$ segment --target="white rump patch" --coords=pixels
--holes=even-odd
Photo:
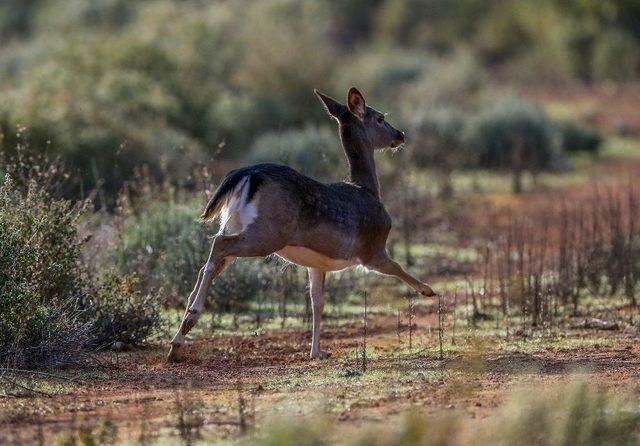
[[[221,211],[220,229],[219,234],[231,235],[239,233],[245,230],[247,226],[255,220],[258,214],[257,205],[258,195],[254,195],[253,200],[249,203],[248,198],[250,183],[249,176],[245,176],[238,184],[230,194],[226,202]]]

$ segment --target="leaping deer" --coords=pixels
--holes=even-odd
[[[423,296],[435,296],[433,289],[404,271],[401,266],[387,255],[386,242],[392,224],[391,219],[380,199],[379,186],[374,159],[374,150],[398,147],[404,143],[404,134],[386,122],[383,114],[366,105],[364,97],[355,87],[348,90],[346,106],[315,90],[330,116],[338,122],[340,139],[349,163],[349,181],[325,184],[308,177],[287,166],[272,164],[257,164],[229,172],[219,186],[200,217],[200,221],[209,221],[221,214],[220,230],[214,239],[207,262],[200,270],[179,329],[172,340],[168,361],[181,361],[185,336],[198,320],[202,312],[206,296],[213,280],[237,257],[260,257],[275,254],[291,262],[308,268],[313,321],[310,358],[326,357],[319,344],[321,317],[324,305],[324,284],[326,273],[357,265],[382,274],[398,277]]]

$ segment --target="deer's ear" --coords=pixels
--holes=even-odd
[[[361,120],[364,120],[364,117],[366,109],[366,104],[364,98],[357,88],[351,87],[348,92],[347,97],[347,105],[351,113]]]
[[[339,121],[342,114],[346,107],[334,99],[320,92],[316,89],[314,89],[314,92],[319,99],[320,99],[329,115],[333,117]]]

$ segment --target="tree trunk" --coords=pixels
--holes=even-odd
[[[447,200],[453,198],[454,190],[451,175],[452,177],[452,169],[447,168],[443,168],[440,173],[439,197],[444,200]]]
[[[511,162],[513,174],[512,181],[512,187],[513,193],[517,194],[521,194],[523,190],[522,183],[522,178],[524,163],[525,154],[524,151],[524,144],[521,138],[517,138],[514,149],[512,153],[512,157]]]
[[[523,190],[522,183],[522,170],[519,168],[517,168],[513,170],[512,179],[512,192],[515,194],[521,194]]]

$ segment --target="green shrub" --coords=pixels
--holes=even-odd
[[[53,29],[69,29],[74,27],[97,30],[116,30],[121,28],[131,20],[135,13],[133,3],[126,0],[97,0],[87,1],[83,0],[51,1],[36,0],[30,3],[41,3],[32,16],[34,30],[38,31],[49,32]]]
[[[596,80],[629,81],[637,77],[640,66],[640,45],[638,41],[632,34],[618,30],[612,30],[604,33],[596,42],[593,51],[593,75]]]
[[[602,136],[594,129],[578,123],[570,121],[565,121],[558,124],[558,128],[561,140],[561,145],[564,151],[571,153],[576,152],[585,152],[595,154],[597,153],[602,142]]]
[[[38,1],[6,0],[0,4],[0,37],[4,39],[16,36],[23,36],[28,34],[31,30],[33,17],[37,8],[40,6]]]
[[[144,294],[140,291],[138,277],[134,274],[122,275],[112,272],[104,275],[93,291],[90,301],[84,305],[92,311],[92,335],[91,344],[96,347],[105,347],[117,342],[121,342],[128,345],[138,345],[160,330],[163,326],[161,311],[162,305],[157,294]]]
[[[522,191],[521,176],[523,171],[528,170],[534,173],[541,170],[551,167],[554,159],[553,126],[543,110],[529,103],[518,100],[506,100],[495,104],[484,107],[470,123],[468,144],[473,152],[477,153],[479,166],[490,168],[510,169],[513,173],[514,182],[513,184],[514,192]]]
[[[217,138],[216,145],[221,140],[229,139],[235,146],[244,147],[250,147],[254,137],[268,130],[281,126],[282,122],[287,122],[288,109],[280,102],[268,97],[257,97],[253,95],[234,92],[222,92],[215,97],[207,110],[206,120],[209,124],[210,140]],[[242,156],[246,155],[247,151],[243,151]]]
[[[500,415],[500,420],[494,423],[490,438],[483,444],[506,445],[518,444],[537,445],[565,445],[569,444],[584,445],[626,445],[637,444],[640,424],[640,416],[637,411],[628,410],[618,401],[600,390],[592,390],[588,383],[578,382],[562,389],[558,388],[555,395],[541,394],[536,389],[525,389],[516,393]]]
[[[371,9],[374,15],[377,34],[392,42],[432,48],[440,52],[451,50],[456,44],[469,38],[486,14],[492,10],[483,3],[475,0],[458,0],[453,2],[446,0],[388,0],[381,3],[380,8],[362,8],[357,11],[361,16],[363,9]]]
[[[197,212],[185,207],[181,207],[171,203],[155,202],[139,214],[128,217],[123,223],[114,253],[116,265],[121,273],[135,272],[142,279],[141,283],[144,291],[160,293],[168,305],[184,305],[185,299],[193,287],[196,280],[198,271],[206,261],[212,241],[210,237],[214,232],[196,221]]]
[[[219,277],[215,281],[211,289],[212,304],[215,309],[222,311],[236,313],[247,309],[247,304],[252,301],[256,301],[260,297],[260,293],[265,292],[273,282],[274,273],[276,274],[275,267],[263,259],[245,259],[237,259],[233,264],[229,265]]]
[[[345,172],[345,156],[335,129],[324,127],[307,126],[303,128],[264,134],[254,142],[246,161],[251,163],[264,162],[275,162],[288,165],[307,175],[319,180],[330,181],[339,179],[341,173]]]
[[[414,141],[413,147],[410,153],[413,163],[419,168],[431,168],[440,172],[441,176],[440,195],[447,196],[453,192],[449,174],[456,168],[473,166],[473,157],[464,143],[464,133],[467,117],[463,111],[449,108],[437,108],[435,109],[428,109],[422,113],[418,113],[414,120],[411,133]]]
[[[123,340],[132,344],[142,342],[159,328],[158,307],[149,296],[144,297],[135,289],[135,282],[128,275],[118,279],[109,276],[97,283],[82,262],[81,253],[83,242],[78,229],[84,206],[60,199],[55,192],[60,188],[55,179],[59,168],[43,165],[27,167],[23,158],[17,165],[10,161],[5,167],[8,171],[0,188],[0,363],[11,363],[18,366],[60,366],[77,364],[87,357],[84,353],[88,347]],[[11,175],[20,180],[14,182]]]
[[[76,224],[82,210],[66,201],[57,199],[31,181],[27,183],[26,190],[20,192],[8,174],[0,188],[0,356],[1,360],[28,366],[41,364],[56,365],[73,362],[88,340],[88,329],[79,302],[87,283],[86,275],[79,265],[80,245]]]
[[[121,274],[136,272],[138,277],[145,279],[141,281],[144,292],[159,296],[162,304],[182,309],[186,303],[187,297],[195,285],[199,269],[204,265],[207,260],[216,228],[208,227],[196,221],[194,217],[197,213],[188,208],[169,203],[155,202],[137,216],[130,216],[124,221],[115,251],[115,261]],[[250,259],[241,259],[228,266],[216,280],[210,292],[214,306],[223,311],[238,311],[244,308],[247,301],[256,297],[259,291],[268,285],[273,269],[262,261],[254,261]]]
[[[258,2],[245,3],[235,30],[242,49],[239,55],[241,62],[235,75],[236,81],[247,93],[257,98],[269,97],[286,111],[287,120],[282,124],[289,125],[300,125],[308,120],[310,116],[321,116],[321,111],[313,94],[313,88],[317,88],[327,82],[336,66],[334,62],[337,58],[332,45],[327,44],[328,24],[328,9],[324,3],[311,0],[265,0]]]

